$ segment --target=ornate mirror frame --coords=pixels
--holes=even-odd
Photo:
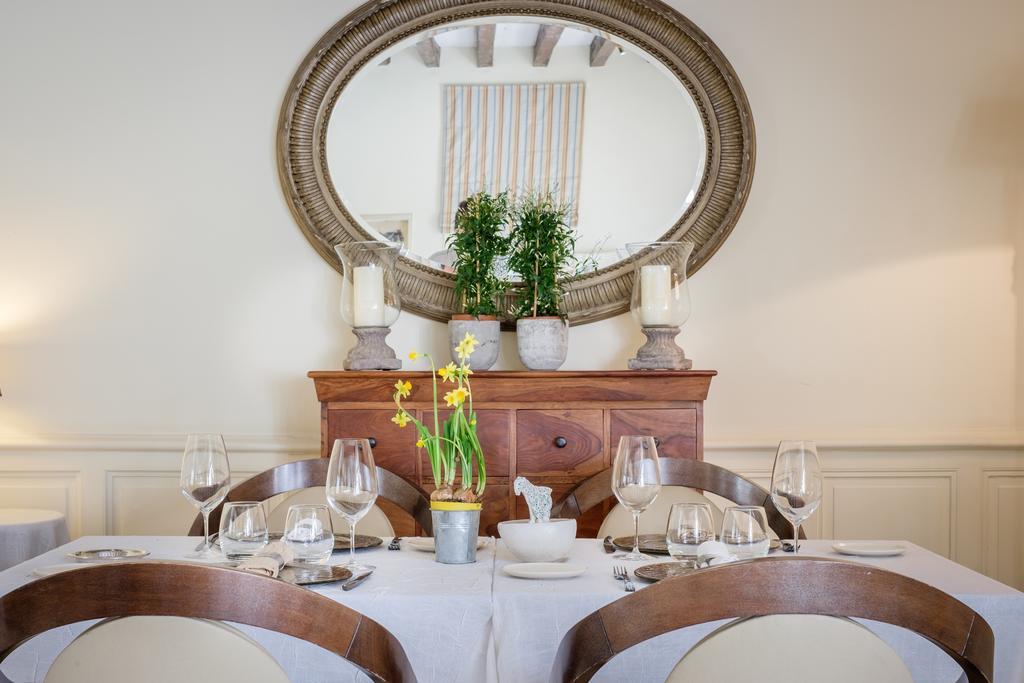
[[[692,203],[660,241],[688,239],[696,244],[690,260],[690,273],[695,272],[712,256],[732,230],[744,206],[752,180],[755,157],[754,124],[746,96],[733,69],[709,37],[679,12],[655,0],[377,0],[364,4],[332,27],[308,54],[293,79],[283,103],[278,130],[278,166],[287,201],[303,232],[323,258],[340,271],[341,264],[332,246],[340,242],[375,239],[356,220],[339,197],[331,181],[326,159],[327,126],[338,96],[357,71],[389,47],[424,30],[460,20],[507,15],[566,20],[588,25],[623,39],[647,51],[680,80],[694,100],[705,126],[706,156],[704,176]],[[566,283],[565,305],[571,325],[597,321],[629,310],[635,256],[597,271],[574,277]],[[404,309],[444,322],[456,312],[453,275],[402,256],[396,273]]]

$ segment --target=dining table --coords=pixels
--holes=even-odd
[[[373,576],[351,591],[342,591],[337,583],[308,587],[377,621],[391,631],[403,647],[420,682],[547,683],[561,638],[574,624],[594,610],[628,595],[612,569],[624,563],[605,551],[599,539],[575,539],[567,562],[586,568],[578,578],[524,579],[508,575],[503,568],[518,561],[500,539],[488,539],[471,565],[436,564],[431,553],[414,549],[404,540],[396,552],[383,546],[359,551],[359,561],[377,566]],[[852,560],[910,576],[943,590],[970,606],[989,622],[996,636],[995,680],[999,683],[1024,682],[1024,594],[912,543],[904,542],[905,554],[893,557],[844,557],[832,550],[832,541],[810,540],[802,542],[800,555]],[[595,676],[594,682],[629,681],[661,683],[686,651],[725,621],[676,630],[638,645],[610,660]],[[34,570],[68,563],[67,552],[98,548],[136,548],[149,551],[147,559],[182,560],[195,549],[195,537],[86,536],[0,573],[0,595],[38,578]],[[311,644],[283,635],[247,626],[237,626],[268,650],[295,683],[310,683],[370,680],[353,666]],[[930,642],[903,629],[873,622],[864,622],[900,654],[917,682],[954,683],[961,674],[955,663]],[[58,652],[90,625],[83,623],[52,630],[20,645],[0,668],[13,683],[41,683]],[[332,565],[346,562],[347,553],[335,553]],[[637,591],[649,584],[635,579]],[[630,563],[630,572],[644,563]]]

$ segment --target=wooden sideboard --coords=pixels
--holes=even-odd
[[[472,387],[488,475],[480,532],[495,535],[498,521],[529,516],[524,501],[511,491],[514,477],[527,476],[532,482],[551,487],[556,502],[578,483],[612,463],[620,436],[635,434],[652,435],[658,440],[660,456],[703,459],[703,407],[714,371],[600,371],[516,372],[494,371],[473,374]],[[431,408],[430,372],[310,371],[321,406],[321,455],[328,457],[334,440],[345,437],[369,438],[377,464],[431,491],[433,487],[429,463],[424,452],[417,453],[415,431],[392,424],[394,383],[400,378],[412,382],[412,394],[403,404],[419,417]],[[611,499],[581,518],[579,536],[593,536],[612,503]],[[412,519],[384,502],[380,503],[399,535],[413,535],[418,532]]]

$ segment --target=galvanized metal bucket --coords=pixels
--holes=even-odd
[[[435,542],[435,560],[440,563],[451,564],[475,563],[480,514],[480,505],[473,506],[466,504],[449,504],[444,507],[464,506],[471,509],[431,509]]]

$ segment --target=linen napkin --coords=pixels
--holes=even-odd
[[[243,561],[238,565],[237,569],[270,577],[276,578],[283,567],[294,559],[294,554],[282,541],[275,541],[267,545],[257,554]]]
[[[709,566],[714,566],[738,560],[739,558],[730,552],[725,544],[719,541],[713,540],[702,542],[697,548],[698,566],[705,563]]]

